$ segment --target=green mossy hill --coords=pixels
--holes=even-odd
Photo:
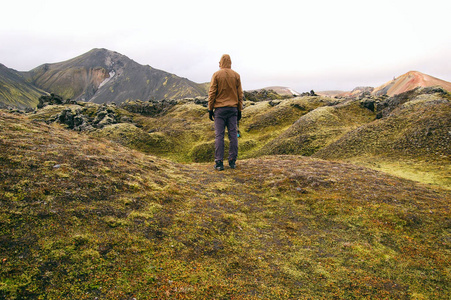
[[[289,128],[277,137],[265,145],[259,152],[261,154],[296,154],[309,156],[336,140],[348,132],[352,131],[362,125],[373,121],[375,117],[374,113],[362,107],[358,101],[351,100],[338,105],[330,106],[323,106],[316,109],[301,117]]]
[[[360,164],[389,172],[398,176],[451,188],[451,95],[440,89],[426,88],[412,91],[386,99],[380,106],[380,110],[375,112],[382,118],[363,125],[355,130],[349,132],[332,143],[316,152],[313,156],[325,159],[338,159]]]
[[[38,88],[30,84],[23,75],[16,71],[8,68],[1,64],[0,65],[0,108],[8,108],[31,109],[36,107],[38,103],[38,98],[46,93]]]
[[[291,125],[302,116],[312,111],[318,107],[323,106],[332,105],[336,101],[329,98],[313,97],[299,97],[286,100],[274,100],[264,101],[257,103],[248,102],[243,113],[243,121],[241,122],[243,130],[251,133],[257,131],[267,132],[286,127]]]
[[[262,299],[447,299],[451,292],[448,251],[451,245],[449,240],[451,192],[422,185],[359,166],[297,156],[269,156],[239,161],[237,169],[216,172],[210,164],[178,164],[78,132],[67,130],[57,124],[50,125],[0,111],[0,257],[0,299],[7,299]]]
[[[150,153],[155,152],[155,145],[159,145],[160,148],[166,143],[166,147],[170,147],[164,139],[164,137],[160,137],[156,135],[149,134],[133,124],[129,123],[119,123],[106,126],[98,130],[91,133],[94,136],[108,139],[115,142],[130,148],[141,151],[145,153]]]
[[[150,153],[161,155],[173,159],[173,160],[186,162],[191,161],[198,161],[192,155],[192,149],[202,143],[214,140],[214,125],[208,118],[208,109],[202,104],[196,104],[196,101],[192,99],[178,100],[177,104],[170,107],[156,117],[149,117],[143,116],[133,118],[136,122],[144,131],[149,133],[151,137],[160,141],[152,145],[153,149]],[[209,160],[215,159],[212,156]]]
[[[327,158],[347,158],[355,156],[384,154],[390,156],[427,157],[431,159],[451,158],[451,100],[441,94],[421,94],[401,104],[394,109],[385,117],[364,125],[339,139],[316,154],[320,157]]]
[[[239,144],[240,148],[240,157],[246,158],[261,155],[259,150],[267,144],[277,138],[300,118],[319,107],[324,106],[332,105],[339,102],[333,99],[322,97],[298,97],[284,100],[275,100],[263,101],[255,103],[249,101],[245,103],[245,107],[240,125],[241,136]]]

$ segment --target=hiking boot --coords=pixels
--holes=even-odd
[[[224,166],[222,161],[217,161],[215,165],[215,169],[219,171],[220,171],[224,170]]]
[[[234,160],[230,160],[229,163],[229,165],[231,169],[235,169],[236,167],[236,161]]]

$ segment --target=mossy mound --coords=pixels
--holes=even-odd
[[[192,148],[189,155],[190,159],[194,162],[210,162],[214,161],[215,155],[215,140],[207,142],[204,142],[197,145]],[[246,153],[250,151],[257,146],[257,142],[253,140],[239,140],[239,158],[243,156],[241,153],[243,152]],[[226,137],[224,140],[224,159],[227,160],[228,156],[229,147],[230,143]]]
[[[56,122],[64,125],[69,129],[77,131],[93,131],[112,124],[125,123],[133,122],[133,114],[123,109],[119,108],[115,105],[100,105],[91,103],[81,102],[62,100],[62,98],[53,95],[47,99],[41,96],[39,109],[29,116],[31,119],[43,121],[49,124]],[[41,100],[44,98],[45,102]]]
[[[319,107],[298,119],[293,125],[279,136],[265,145],[258,153],[265,155],[272,154],[296,154],[309,156],[331,143],[347,132],[351,131],[363,124],[371,122],[375,118],[375,114],[369,110],[360,106],[359,101],[349,101],[339,105]]]
[[[239,150],[240,154],[242,152],[246,153],[253,150],[254,148],[258,146],[258,142],[252,139],[239,139],[238,148],[239,146]]]
[[[393,104],[386,106],[388,111],[377,114],[386,116],[385,117],[364,125],[348,133],[317,152],[313,156],[325,159],[343,160],[381,170],[399,176],[426,183],[434,184],[451,189],[451,103],[449,95],[443,92],[431,93],[420,93],[416,90],[414,98],[406,99],[405,95],[400,95],[396,98],[404,101],[387,100]]]
[[[391,111],[386,117],[364,125],[354,131],[350,132],[321,150],[315,156],[330,159],[348,158],[356,156],[376,155],[422,158],[427,157],[434,160],[444,158],[451,158],[451,101],[441,94],[421,94],[401,104]]]
[[[145,131],[151,133],[151,135],[163,139],[164,143],[155,143],[153,153],[181,162],[192,161],[190,153],[192,148],[201,143],[214,140],[214,125],[208,118],[208,110],[200,104],[196,104],[192,101],[186,101],[182,100],[157,117],[135,116],[134,121]]]
[[[244,112],[242,124],[242,128],[247,132],[261,132],[277,130],[291,125],[302,116],[321,106],[329,105],[333,103],[331,99],[319,97],[300,97],[287,100],[264,101],[247,106]]]
[[[169,147],[168,142],[164,138],[164,137],[151,134],[145,132],[141,129],[132,124],[128,123],[121,123],[106,126],[103,128],[92,133],[93,136],[102,137],[133,149],[141,151],[148,153],[156,152],[156,149],[160,149],[164,147]]]
[[[205,162],[214,161],[215,157],[215,143],[216,142],[213,141],[209,142],[201,143],[193,147],[190,152],[190,156],[194,162]],[[228,148],[228,143],[225,139],[225,145],[227,142],[227,146]]]
[[[245,91],[244,90],[244,95],[245,99],[246,99],[253,102],[265,101],[270,100],[276,100],[293,98],[295,96],[293,95],[282,95],[278,93],[272,89],[259,89],[261,90]]]

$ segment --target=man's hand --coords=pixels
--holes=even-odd
[[[209,111],[209,119],[212,121],[214,121],[214,114],[213,110],[209,110],[208,113]]]
[[[238,111],[237,118],[238,121],[241,119],[242,115],[241,111]]]

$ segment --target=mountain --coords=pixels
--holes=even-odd
[[[296,96],[300,95],[300,93],[292,89],[293,88],[278,86],[270,86],[272,87],[267,87],[262,90],[272,90],[278,94],[284,96]]]
[[[27,82],[26,78],[20,73],[1,64],[0,65],[0,106],[23,108],[31,107],[35,107],[37,105],[39,97],[46,94],[44,91]]]
[[[319,91],[315,93],[320,96],[331,97],[339,97],[345,93],[347,93],[347,92],[340,90],[328,90],[324,91]]]
[[[384,95],[393,96],[407,91],[412,90],[418,87],[423,87],[440,86],[451,93],[451,83],[431,76],[417,71],[411,71],[394,79],[374,89],[372,92],[373,95]]]
[[[451,82],[445,81],[417,71],[410,71],[378,87],[357,87],[350,91],[325,91],[317,92],[318,95],[341,98],[354,98],[362,96],[360,95],[370,93],[375,96],[394,96],[414,89],[420,87],[426,87],[439,86],[451,93]]]
[[[361,86],[355,88],[351,91],[333,91],[335,90],[327,91],[323,91],[317,92],[318,95],[330,97],[345,98],[354,98],[358,97],[363,94],[367,94],[372,92],[374,89],[373,87]]]
[[[60,95],[66,99],[78,100],[99,103],[121,103],[127,100],[171,99],[178,98],[202,96],[207,94],[207,84],[199,84],[173,74],[147,66],[140,65],[127,57],[116,52],[105,49],[94,49],[84,54],[64,62],[42,65],[24,74],[34,85],[46,91]]]

